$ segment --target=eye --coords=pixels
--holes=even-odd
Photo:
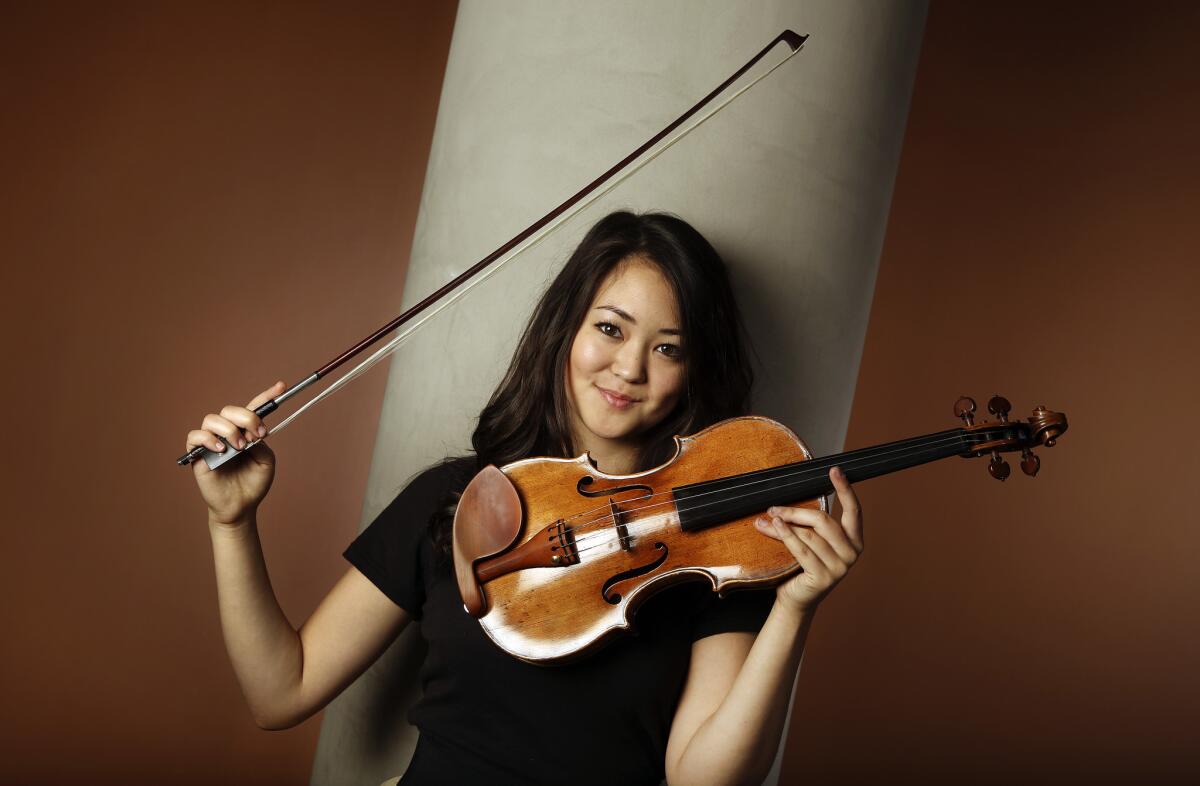
[[[615,338],[621,338],[621,329],[611,322],[603,321],[595,323],[595,327],[601,332],[607,336]]]
[[[665,343],[658,346],[655,350],[666,356],[673,359],[681,359],[683,355],[682,347],[678,345],[669,343]]]

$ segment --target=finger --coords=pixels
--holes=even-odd
[[[833,467],[830,472],[830,477],[838,496],[843,512],[841,523],[846,535],[854,546],[857,552],[861,552],[864,546],[863,518],[859,501],[843,470],[839,467]]]
[[[839,554],[832,545],[815,530],[807,528],[792,528],[798,538],[814,552],[834,578],[840,578],[846,574],[850,566]]]
[[[285,384],[282,380],[277,382],[251,399],[247,406],[249,410],[256,410],[259,406],[281,394],[285,388]]]
[[[251,428],[247,429],[247,437],[252,441],[265,437],[269,432],[269,428],[253,411],[263,404],[283,393],[286,388],[285,384],[281,379],[251,399],[245,409],[251,412],[255,419]]]
[[[812,552],[832,575],[839,578],[845,575],[857,554],[850,549],[851,559],[847,560],[824,538],[814,529],[803,525],[795,526],[789,525],[781,516],[771,515],[770,521],[760,517],[755,523],[764,534],[786,542],[784,535],[790,533]],[[777,529],[776,522],[782,523],[783,531]]]
[[[852,565],[860,550],[853,545],[843,527],[833,518],[821,511],[804,508],[778,506],[768,509],[767,514],[771,516],[779,516],[789,523],[812,529],[822,538],[832,546],[841,560]]]
[[[188,432],[186,444],[186,448],[188,452],[195,447],[201,445],[216,452],[220,452],[225,449],[225,445],[215,434],[203,429],[199,429]]]
[[[225,438],[231,444],[240,450],[244,447],[245,441],[238,427],[226,418],[215,414],[209,414],[203,419],[202,428]]]
[[[764,535],[773,539],[781,541],[783,539],[772,523],[770,518],[759,516],[754,523],[759,532]]]
[[[814,580],[823,581],[829,579],[829,571],[824,562],[815,551],[799,538],[795,529],[778,517],[774,517],[770,520],[769,524],[803,569]]]
[[[246,438],[251,441],[266,434],[266,428],[261,419],[249,409],[232,405],[226,405],[219,414],[242,429]]]
[[[756,528],[763,534],[775,540],[783,542],[798,560],[797,550],[803,552],[811,552],[807,545],[797,537],[796,530],[777,516],[760,516],[755,521]],[[782,527],[778,525],[782,522]]]

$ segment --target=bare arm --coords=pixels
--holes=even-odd
[[[297,632],[279,607],[268,576],[255,523],[252,519],[234,528],[210,520],[221,623],[228,654],[255,722],[264,729],[281,729],[295,726],[322,708],[376,660],[407,624],[409,616],[356,569],[350,567]]]
[[[296,725],[324,706],[375,660],[408,622],[408,615],[353,567],[339,580],[302,627],[294,630],[279,606],[267,572],[257,528],[256,512],[273,481],[276,457],[264,441],[249,448],[243,456],[212,471],[201,460],[192,465],[197,485],[209,509],[208,520],[213,549],[220,619],[228,653],[255,722],[263,728],[278,729]],[[203,444],[218,452],[225,449],[221,436],[240,450],[267,431],[253,409],[285,389],[279,381],[242,407],[230,405],[205,417],[200,428],[188,433],[187,449]]]
[[[776,607],[757,637],[751,633],[726,633],[702,638],[693,645],[692,658],[683,694],[676,712],[668,741],[666,770],[668,784],[760,784],[774,761],[786,717],[787,706],[811,617],[791,618]]]
[[[787,705],[813,615],[820,601],[846,574],[864,548],[859,503],[843,474],[835,468],[830,475],[844,511],[840,522],[821,512],[803,508],[771,508],[769,519],[759,520],[760,532],[784,542],[804,570],[778,588],[773,608],[759,634],[726,633],[704,638],[693,644],[691,665],[669,735],[665,766],[669,784],[760,784],[774,760],[786,718]]]

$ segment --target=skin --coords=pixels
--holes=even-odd
[[[576,450],[587,450],[599,468],[614,475],[633,472],[641,435],[665,418],[675,408],[686,388],[686,360],[679,327],[681,323],[671,286],[653,264],[634,259],[617,266],[600,287],[573,341],[567,369],[567,382],[572,410],[573,434]]]
[[[819,603],[853,566],[863,548],[862,516],[857,498],[839,468],[829,473],[841,507],[840,518],[807,508],[774,507],[756,522],[762,535],[783,542],[804,570],[777,588],[775,603],[760,633],[723,633],[694,642],[688,673],[668,739],[665,767],[669,784],[758,784],[766,776],[777,750],[804,643]],[[275,462],[270,447],[261,442],[243,459],[213,472],[201,461],[193,465],[197,484],[209,509],[222,626],[230,658],[254,718],[262,728],[293,727],[326,705],[377,658],[408,623],[409,616],[354,568],[347,570],[299,630],[293,629],[275,601],[257,533],[256,510],[272,484]],[[634,258],[617,267],[601,286],[572,343],[567,378],[576,447],[588,451],[599,468],[614,475],[632,471],[640,436],[669,413],[686,389],[686,352],[679,335],[679,309],[669,284],[653,264]],[[200,428],[187,434],[187,449],[200,443],[221,451],[220,434],[240,447],[264,426],[251,410],[284,390],[279,381],[242,407],[228,406],[204,418]]]

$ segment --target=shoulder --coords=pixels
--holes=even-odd
[[[461,493],[475,473],[476,461],[475,456],[459,456],[445,459],[426,468],[411,478],[379,516],[389,518],[396,514],[408,514],[423,511],[427,517],[450,495]]]
[[[358,548],[370,547],[376,551],[383,543],[401,543],[405,548],[417,547],[426,535],[431,518],[465,488],[474,474],[475,460],[473,456],[449,458],[425,468],[410,479],[360,534],[355,542]]]
[[[450,501],[453,494],[461,492],[474,474],[475,457],[459,457],[445,460],[429,467],[414,476],[395,497],[350,544],[342,554],[348,561],[415,619],[421,619],[428,581],[432,581],[431,561],[432,557],[429,523],[436,513]]]

